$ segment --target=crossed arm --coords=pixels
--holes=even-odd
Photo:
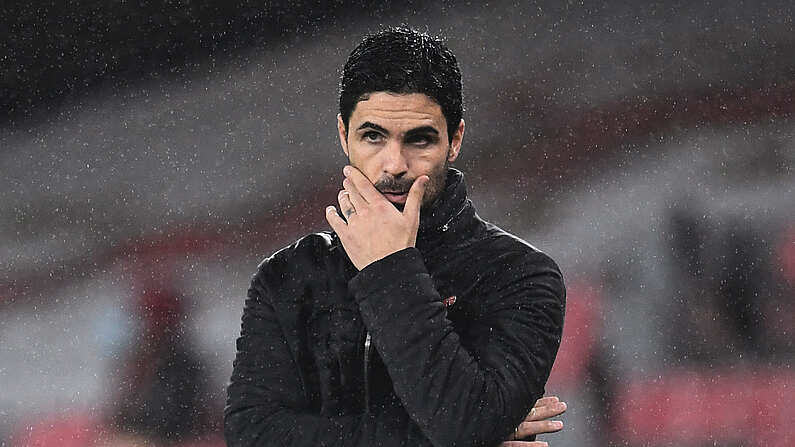
[[[241,404],[241,397],[247,394],[243,390],[249,388],[245,383],[243,370],[247,367],[236,360],[235,368],[237,379],[233,378],[233,387],[230,387],[230,404],[227,408],[225,424],[225,434],[230,447],[262,445],[341,445],[365,445],[369,440],[380,438],[381,445],[400,445],[393,442],[401,436],[412,436],[411,433],[390,433],[390,429],[384,422],[371,417],[364,416],[357,418],[324,418],[301,411],[271,405],[272,400],[260,392],[250,393],[248,397],[260,396],[247,408]],[[547,442],[534,440],[536,435],[560,431],[563,427],[562,421],[552,419],[566,411],[567,406],[555,396],[548,396],[538,400],[525,418],[505,442],[501,443],[499,447],[547,447]],[[415,439],[415,445],[428,445],[419,439]],[[346,431],[351,435],[346,439],[343,435]],[[289,405],[289,401],[285,399],[284,404]],[[414,425],[415,434],[419,432]],[[273,411],[268,414],[268,407]],[[239,346],[247,344],[239,342]],[[237,396],[233,401],[233,394]]]

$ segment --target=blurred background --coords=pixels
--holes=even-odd
[[[326,229],[324,206],[334,204],[345,158],[336,140],[337,82],[344,59],[365,33],[400,22],[444,37],[458,57],[464,76],[467,132],[458,166],[465,174],[478,214],[529,241],[559,261],[569,288],[564,341],[547,389],[569,403],[563,433],[541,437],[555,446],[795,446],[795,385],[793,333],[795,326],[795,175],[795,38],[792,2],[571,2],[243,2],[155,0],[148,2],[10,2],[0,8],[0,446],[222,446],[221,417],[246,290],[260,260],[306,233]]]

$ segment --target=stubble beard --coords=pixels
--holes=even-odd
[[[429,174],[429,181],[426,186],[421,206],[421,214],[432,208],[441,195],[446,186],[447,174],[449,163],[446,158],[444,162],[439,169]],[[403,205],[399,208],[402,212]]]
[[[432,172],[428,174],[429,180],[425,187],[420,212],[421,215],[432,208],[446,186],[447,171],[449,163],[446,159],[445,162]],[[377,183],[376,188],[380,191],[384,189],[390,190],[392,189],[409,190],[415,179],[410,182],[389,182],[383,183],[384,187]],[[404,209],[404,204],[392,203],[401,213]]]

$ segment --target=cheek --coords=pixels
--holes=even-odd
[[[428,171],[424,173],[430,176],[430,180],[427,189],[429,197],[435,197],[446,185],[447,171],[444,159],[441,162],[437,163]]]
[[[422,152],[409,156],[408,158],[410,166],[415,168],[416,170],[429,175],[439,170],[446,160],[447,151],[442,152],[440,151],[429,152]]]
[[[378,163],[377,157],[374,156],[374,153],[366,151],[354,144],[349,146],[349,153],[348,157],[351,165],[359,170],[373,183],[377,180],[380,173]]]

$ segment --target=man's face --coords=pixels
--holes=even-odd
[[[377,92],[370,94],[368,99],[358,102],[350,118],[347,132],[340,116],[338,116],[338,129],[342,147],[351,165],[359,169],[389,201],[402,211],[409,190],[415,179],[422,175],[428,175],[431,180],[427,183],[422,205],[424,208],[433,203],[445,186],[447,164],[455,160],[459,153],[464,131],[463,119],[449,143],[446,121],[439,105],[428,96],[420,93],[400,94]]]

